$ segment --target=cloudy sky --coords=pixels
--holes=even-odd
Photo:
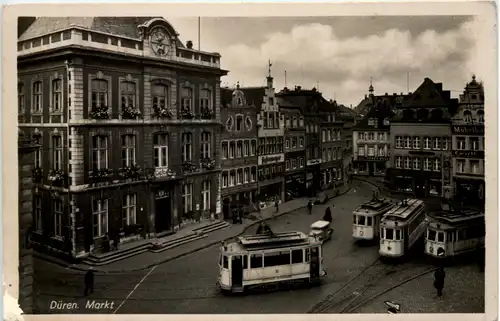
[[[407,76],[409,72],[409,90],[414,90],[427,76],[436,82],[443,82],[445,89],[452,90],[452,95],[457,96],[474,72],[481,78],[477,68],[477,21],[471,16],[394,16],[390,17],[333,17],[223,18],[201,17],[201,50],[221,53],[222,67],[230,71],[221,81],[233,87],[238,80],[243,86],[259,86],[264,84],[268,69],[267,62],[271,58],[275,87],[279,90],[285,86],[285,69],[288,88],[299,84],[304,88],[318,87],[327,99],[335,98],[340,103],[355,106],[367,92],[371,76],[376,94],[407,92]],[[198,48],[198,18],[166,18],[180,34],[181,41],[193,40],[194,48]]]

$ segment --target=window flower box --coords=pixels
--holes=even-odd
[[[212,170],[215,169],[216,163],[214,159],[208,158],[206,158],[201,160],[201,167],[208,170]]]
[[[60,170],[52,170],[49,172],[48,179],[48,180],[54,182],[54,183],[58,183],[63,181],[65,177],[65,174]]]
[[[186,161],[182,164],[182,168],[184,172],[192,172],[196,170],[196,166],[190,161]]]
[[[108,169],[95,169],[90,172],[89,177],[92,180],[97,182],[109,180],[110,179],[113,172],[112,170]]]
[[[137,164],[133,164],[133,165],[125,167],[120,169],[120,175],[125,178],[139,178],[141,174],[142,170],[141,169]]]
[[[161,118],[171,118],[173,115],[172,111],[169,109],[165,107],[163,108],[154,108],[153,116],[155,116]]]
[[[204,119],[212,119],[214,115],[214,111],[210,109],[206,108],[203,108],[201,111],[201,118]]]
[[[182,118],[191,119],[195,118],[195,115],[191,110],[183,109],[182,108],[181,113]]]
[[[122,107],[122,117],[126,119],[135,119],[142,116],[142,114],[139,109],[131,105],[126,106]]]
[[[92,108],[89,114],[89,117],[95,119],[107,119],[109,118],[109,114],[108,110],[109,110],[107,106],[101,106]]]

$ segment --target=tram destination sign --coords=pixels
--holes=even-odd
[[[472,158],[480,158],[480,159],[484,158],[484,151],[468,150],[453,150],[452,153],[452,157]]]
[[[461,126],[455,125],[457,126],[452,126],[452,133],[455,134],[473,134],[480,135],[484,134],[484,126],[476,125],[469,125]]]

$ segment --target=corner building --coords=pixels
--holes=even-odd
[[[20,129],[43,147],[35,156],[34,234],[33,239],[38,248],[74,258],[82,258],[100,249],[104,235],[119,235],[121,242],[167,233],[183,222],[221,213],[218,178],[220,173],[219,153],[220,119],[219,107],[220,77],[228,72],[220,69],[220,55],[194,50],[191,42],[181,43],[174,28],[164,18],[148,17],[61,17],[57,18],[39,18],[18,38],[18,93]]]
[[[458,111],[452,121],[453,193],[456,198],[463,200],[465,204],[474,206],[483,209],[485,205],[485,182],[484,177],[485,173],[484,158],[485,148],[484,125],[484,91],[483,84],[477,81],[474,75],[472,81],[467,84],[464,91],[460,96]]]
[[[434,83],[430,78],[425,78],[424,82],[417,89],[405,99],[402,105],[395,110],[396,115],[392,119],[390,126],[390,136],[391,148],[389,168],[387,172],[388,180],[393,189],[409,193],[417,197],[432,196],[443,196],[451,183],[451,117],[456,111],[459,100],[450,98],[450,91],[442,90],[442,83]]]

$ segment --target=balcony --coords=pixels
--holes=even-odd
[[[66,174],[61,170],[53,170],[55,169],[51,170],[50,169],[47,180],[51,182],[52,182],[53,185],[61,185],[66,177]]]
[[[207,158],[205,158],[200,160],[200,167],[207,170],[211,170],[215,169],[216,165],[215,159]]]
[[[113,170],[106,168],[102,168],[100,169],[95,169],[89,172],[89,179],[94,183],[96,183],[110,181],[112,177],[113,171]]]
[[[185,173],[190,173],[196,171],[198,168],[194,165],[192,161],[184,161],[182,165],[182,171]]]

